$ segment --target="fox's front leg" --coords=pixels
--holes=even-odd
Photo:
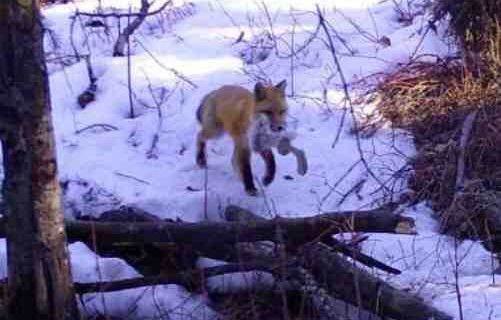
[[[260,154],[264,161],[266,166],[266,173],[262,180],[264,185],[266,186],[270,184],[274,179],[276,171],[276,164],[275,160],[274,155],[271,149],[268,149],[261,151]]]
[[[258,192],[254,185],[252,172],[251,165],[251,151],[249,146],[248,139],[245,135],[232,138],[234,139],[235,147],[232,161],[234,166],[241,178],[243,182],[245,190],[248,194],[252,196],[256,196]]]

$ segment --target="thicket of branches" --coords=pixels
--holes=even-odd
[[[483,240],[487,248],[495,252],[501,252],[501,209],[499,201],[501,186],[501,141],[499,136],[501,112],[501,14],[499,1],[491,0],[457,1],[442,0],[431,3],[428,9],[434,14],[434,24],[443,23],[447,24],[448,35],[453,39],[458,49],[458,56],[419,56],[397,70],[374,77],[368,96],[376,103],[378,111],[395,126],[412,132],[419,153],[412,162],[413,173],[409,183],[415,194],[415,200],[431,200],[432,206],[440,215],[444,231],[450,231],[457,235]]]

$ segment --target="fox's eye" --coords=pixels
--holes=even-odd
[[[284,109],[282,111],[281,109],[279,113],[281,114],[279,115],[283,115],[288,111]]]
[[[272,115],[272,112],[269,110],[265,110],[261,112],[264,114],[270,116]]]

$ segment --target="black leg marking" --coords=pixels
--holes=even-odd
[[[250,150],[246,149],[240,149],[238,155],[239,153],[239,158],[241,174],[246,192],[252,196],[257,196],[257,190],[254,185],[252,172],[250,159],[251,155]]]
[[[206,153],[205,151],[206,147],[206,143],[203,141],[198,141],[198,145],[196,159],[197,164],[202,168],[206,168],[207,166]]]
[[[266,173],[262,180],[264,185],[266,186],[272,183],[274,179],[276,171],[276,164],[275,160],[274,155],[271,149],[267,149],[261,152],[260,153],[260,154],[264,161],[266,166]]]

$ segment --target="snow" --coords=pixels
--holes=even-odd
[[[256,65],[245,64],[239,53],[249,49],[247,43],[260,41],[266,30],[288,41],[277,42],[281,55],[290,52],[292,19],[298,20],[293,39],[298,47],[314,32],[317,19],[314,14],[317,2],[338,33],[346,42],[335,41],[344,75],[349,80],[396,67],[413,55],[423,53],[443,53],[453,50],[431,32],[421,39],[427,17],[418,17],[411,25],[404,27],[398,24],[390,2],[375,0],[321,0],[317,1],[289,0],[259,1],[216,0],[208,1],[197,0],[185,10],[189,13],[172,21],[149,18],[136,34],[131,44],[135,118],[130,119],[127,83],[127,58],[111,58],[117,22],[110,18],[110,38],[101,31],[84,28],[78,19],[74,26],[74,42],[81,53],[89,53],[98,81],[97,100],[81,110],[75,99],[89,85],[84,61],[63,68],[54,63],[49,63],[51,93],[60,175],[67,184],[65,190],[65,206],[67,219],[83,214],[94,215],[123,204],[138,206],[163,218],[178,218],[187,221],[213,220],[221,219],[222,210],[230,203],[245,207],[265,217],[278,214],[291,217],[313,215],[326,211],[367,208],[377,205],[383,200],[383,192],[361,163],[357,141],[350,131],[353,126],[351,114],[343,112],[343,94],[332,56],[321,41],[314,41],[293,60],[295,70],[291,73],[291,59],[276,58],[274,49],[267,52],[268,58]],[[230,163],[233,148],[229,137],[209,142],[207,175],[195,165],[195,138],[198,128],[194,113],[201,98],[208,92],[224,84],[236,84],[252,88],[257,77],[277,83],[283,79],[288,79],[290,115],[289,123],[297,135],[292,144],[306,151],[309,172],[304,176],[297,175],[295,157],[277,155],[278,170],[276,179],[267,189],[259,185],[260,197],[247,197]],[[416,219],[419,234],[415,236],[371,234],[363,250],[404,272],[398,276],[381,275],[397,286],[417,293],[437,307],[459,318],[454,271],[457,266],[465,320],[501,319],[501,287],[492,286],[492,257],[479,243],[468,241],[457,243],[451,238],[439,234],[437,224],[427,206],[422,203],[410,208],[402,208],[405,214]],[[179,286],[169,285],[84,296],[82,308],[92,313],[103,313],[121,316],[130,314],[158,318],[168,313],[172,319],[209,319],[217,317],[203,296],[190,294]],[[360,140],[365,159],[380,181],[387,181],[415,152],[411,138],[405,132],[382,129],[373,137]],[[97,256],[82,243],[70,244],[74,280],[83,282],[124,279],[140,275],[122,260]],[[98,7],[98,1],[87,0],[47,7],[44,11],[46,25],[51,28],[59,45],[55,47],[46,41],[48,58],[73,54],[70,41],[71,15],[77,10],[92,12]],[[213,290],[237,290],[250,284],[249,279],[262,278],[264,286],[273,282],[269,275],[247,273],[210,279],[207,286]],[[138,9],[139,1],[120,1],[102,0],[103,8]],[[253,157],[252,162],[257,182],[264,174],[264,165],[259,157]],[[0,244],[0,274],[5,277],[5,242]],[[404,176],[395,186],[397,195],[406,189]],[[374,42],[384,36],[391,40],[390,47]],[[223,263],[201,258],[200,265],[208,266]],[[106,130],[101,127],[84,129],[94,124],[105,124],[117,129]],[[159,119],[157,104],[163,90],[164,98]],[[352,187],[361,183],[359,192],[344,196]],[[179,78],[173,70],[190,80],[196,87]],[[158,133],[159,141],[151,153],[152,141]],[[244,42],[233,44],[243,30]],[[270,11],[271,29],[263,10]],[[338,129],[342,134],[333,148]],[[260,52],[245,52],[246,57]],[[356,109],[361,113],[369,105]],[[183,2],[175,1],[182,8]]]
[[[249,290],[266,289],[266,288],[271,289],[275,284],[273,275],[266,272],[253,271],[249,272],[243,272],[221,275],[208,278],[206,282],[206,289],[212,293],[229,293],[248,292]],[[227,264],[226,262],[203,257],[197,260],[197,268],[208,268]]]
[[[457,242],[453,238],[437,234],[438,229],[435,221],[432,217],[433,212],[422,203],[402,212],[406,215],[416,219],[418,236],[405,236],[373,234],[365,245],[363,251],[377,257],[382,261],[402,271],[402,275],[382,277],[398,287],[405,288],[417,293],[428,301],[432,301],[435,306],[459,319],[455,274],[456,270],[458,274],[458,281],[463,305],[464,319],[501,319],[501,311],[495,301],[501,298],[500,275],[493,277],[492,272],[496,265],[491,255],[487,253],[480,243],[467,240],[462,242]]]
[[[81,308],[90,314],[107,314],[122,318],[138,318],[149,319],[161,318],[170,313],[178,319],[212,319],[218,316],[206,306],[207,301],[201,296],[192,295],[181,287],[173,285],[157,285],[159,286],[131,289],[114,292],[110,294],[105,293],[85,294],[80,301]],[[121,259],[99,257],[83,243],[74,243],[69,246],[71,254],[73,276],[75,281],[84,282],[111,281],[137,277],[141,275]]]

